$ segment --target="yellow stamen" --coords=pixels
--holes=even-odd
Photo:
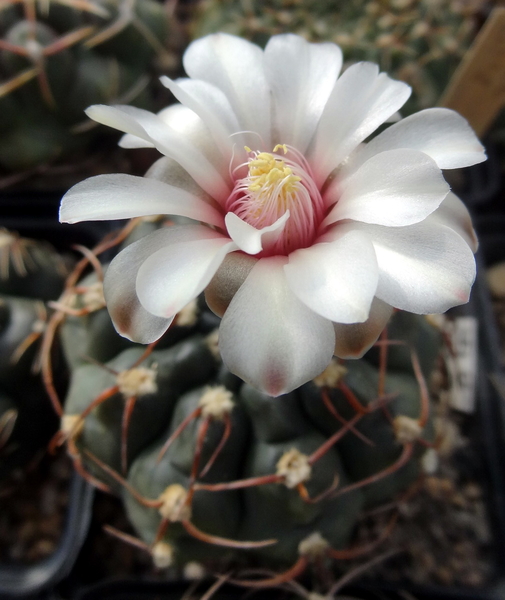
[[[267,193],[280,185],[278,192],[278,199],[284,205],[287,199],[285,194],[291,194],[297,190],[297,183],[301,181],[301,177],[293,175],[292,169],[286,166],[283,160],[276,158],[272,153],[262,152],[257,154],[255,158],[250,160],[248,167],[249,169],[249,181],[248,190],[254,192]],[[272,152],[282,149],[286,154],[287,150],[286,145],[277,144]]]

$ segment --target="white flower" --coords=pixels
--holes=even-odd
[[[143,178],[121,174],[96,176],[77,185],[62,198],[61,221],[73,223],[84,220],[119,219],[163,213],[188,217],[196,223],[163,228],[124,249],[110,265],[105,282],[105,297],[118,333],[143,344],[156,340],[166,331],[176,313],[205,289],[210,307],[222,316],[219,345],[225,364],[240,377],[275,396],[289,391],[322,372],[333,356],[358,357],[375,342],[394,307],[417,313],[441,312],[466,301],[475,275],[474,253],[476,242],[468,213],[459,199],[450,192],[440,170],[468,166],[485,160],[484,150],[464,119],[448,109],[430,108],[397,122],[365,144],[365,140],[400,109],[411,93],[408,85],[391,79],[370,62],[353,65],[341,75],[342,54],[335,44],[310,44],[295,35],[274,36],[264,50],[237,37],[218,33],[193,42],[183,56],[188,79],[161,79],[180,102],[156,114],[128,106],[93,106],[87,110],[89,117],[127,133],[120,142],[123,147],[154,146],[164,155]]]

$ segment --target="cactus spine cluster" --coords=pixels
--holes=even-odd
[[[179,36],[167,6],[155,0],[5,0],[0,5],[0,165],[8,170],[27,169],[65,155],[90,143],[97,130],[90,130],[83,110],[94,103],[132,103],[153,110],[153,76],[158,70],[169,71],[175,67]]]

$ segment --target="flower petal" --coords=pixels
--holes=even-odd
[[[354,173],[342,181],[336,181],[327,191],[325,201],[329,198],[339,199],[337,203],[326,218],[323,224],[327,225],[343,219],[349,219],[369,223],[392,226],[401,226],[410,225],[424,219],[440,205],[450,189],[436,163],[424,153],[414,150],[404,149],[387,151],[372,157]]]
[[[234,213],[230,212],[225,216],[225,222],[228,234],[241,250],[252,255],[257,254],[268,246],[275,243],[283,231],[286,223],[290,215],[290,211],[288,210],[272,224],[261,229],[257,229],[243,220]]]
[[[150,343],[158,339],[166,330],[172,321],[172,317],[167,319],[152,315],[141,306],[136,291],[136,282],[138,270],[145,260],[153,253],[158,251],[171,241],[192,238],[201,234],[204,226],[178,226],[168,227],[158,230],[125,248],[112,260],[105,274],[104,291],[107,307],[114,325],[119,334],[133,341],[140,343]]]
[[[374,248],[367,234],[361,231],[350,231],[345,228],[341,228],[341,233],[332,242],[320,243],[304,249],[297,250],[289,255],[289,262],[284,268],[289,287],[300,300],[316,313],[332,321],[342,323],[352,323],[363,322],[368,319],[370,307],[376,291],[378,280],[378,269]]]
[[[223,360],[231,371],[249,383],[273,396],[289,392],[319,374],[329,363],[333,353],[335,339],[332,323],[316,314],[299,301],[289,288],[282,271],[287,259],[283,257],[272,257],[259,260],[252,269],[244,283],[235,295],[224,315],[220,328],[219,345]]]
[[[216,209],[197,197],[181,189],[153,179],[123,174],[109,174],[95,176],[78,183],[65,194],[60,205],[60,222],[73,223],[89,220],[126,219],[135,217],[162,214],[183,216],[221,227],[223,226],[223,217]]]
[[[426,222],[432,222],[447,226],[452,229],[464,239],[471,249],[474,254],[478,249],[478,239],[472,223],[471,217],[465,205],[454,193],[450,192],[441,204],[437,210],[427,217]]]
[[[361,358],[372,346],[376,341],[387,324],[392,314],[393,310],[392,306],[375,297],[372,303],[368,319],[362,323],[348,324],[334,323],[335,337],[335,345],[334,354],[340,358],[349,359],[354,359]]]
[[[234,296],[243,283],[258,260],[257,258],[241,252],[233,252],[226,256],[209,284],[205,289],[205,298],[209,307],[217,316],[222,317]]]
[[[390,79],[385,73],[379,74],[377,65],[364,62],[353,65],[347,69],[337,81],[325,107],[317,128],[310,156],[310,162],[316,175],[318,185],[322,186],[330,173],[365,139],[401,107],[409,97],[411,90],[407,84]]]
[[[163,85],[168,88],[181,103],[195,112],[207,126],[223,156],[229,159],[232,153],[234,143],[240,144],[240,140],[230,136],[240,130],[237,118],[225,94],[219,89],[207,82],[201,80],[181,79],[174,81],[164,75],[160,80]]]
[[[275,123],[278,133],[278,142],[292,146],[303,153],[310,142],[329,96],[334,86],[342,66],[342,52],[338,46],[330,43],[320,44],[309,44],[301,37],[291,34],[272,36],[265,49],[264,61],[266,76],[273,94]]]
[[[438,313],[443,312],[454,306],[467,303],[475,275],[475,260],[472,252],[461,236],[448,227],[426,220],[421,223],[407,227],[395,228],[356,224],[369,234],[376,252],[379,268],[379,281],[376,293],[377,297],[397,308],[420,314]]]
[[[208,228],[202,227],[198,237],[169,240],[163,247],[146,259],[139,269],[136,286],[137,294],[142,305],[147,311],[160,317],[168,318],[174,315],[193,299],[208,285],[227,253],[237,249],[236,244],[229,239]]]
[[[88,116],[98,122],[132,134],[153,143],[160,152],[176,160],[195,180],[206,191],[213,196],[220,197],[226,197],[229,193],[229,187],[217,170],[198,148],[186,140],[185,136],[180,134],[164,123],[160,117],[145,110],[129,106],[112,106],[96,105],[85,110]]]
[[[411,115],[388,128],[372,140],[356,153],[351,162],[352,168],[356,169],[374,155],[385,151],[403,148],[408,148],[422,151],[433,159],[441,169],[449,169],[466,167],[485,161],[486,157],[484,149],[466,120],[460,115],[452,110],[444,108],[430,108]]]
[[[270,92],[263,69],[263,51],[257,46],[243,39],[223,33],[218,33],[201,38],[191,43],[183,56],[183,63],[186,73],[192,78],[209,82],[224,92],[237,116],[242,129],[257,132],[265,148],[271,150],[270,127]]]

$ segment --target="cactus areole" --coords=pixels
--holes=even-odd
[[[112,262],[105,278],[105,299],[118,333],[142,344],[158,340],[184,306],[204,290],[209,306],[222,318],[219,340],[221,356],[230,370],[255,387],[273,396],[287,393],[323,372],[334,354],[343,358],[359,358],[376,341],[395,307],[418,314],[440,312],[467,301],[475,273],[476,240],[467,211],[443,178],[441,170],[469,166],[485,160],[484,150],[463,117],[443,108],[427,109],[394,123],[369,140],[376,129],[394,118],[410,95],[410,87],[381,73],[376,65],[362,61],[341,73],[342,52],[334,43],[312,44],[292,34],[273,36],[263,51],[254,44],[227,34],[214,34],[192,42],[183,58],[188,77],[175,81],[161,78],[179,102],[156,114],[128,106],[91,106],[87,112],[92,119],[127,133],[119,143],[124,147],[155,147],[164,155],[143,178],[123,174],[99,175],[74,186],[61,201],[61,222],[127,218],[160,214],[191,218],[161,229],[128,246]]]

